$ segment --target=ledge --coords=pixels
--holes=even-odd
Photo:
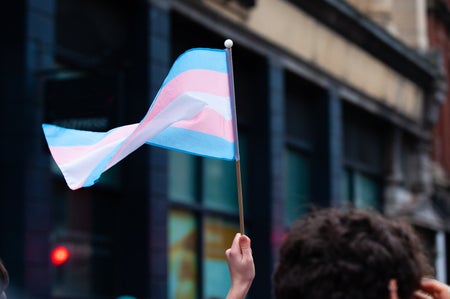
[[[358,11],[350,5],[340,0],[287,0],[301,9],[331,29],[351,42],[357,45],[390,66],[398,72],[424,88],[429,90],[433,88],[432,84],[435,73],[435,66],[428,59],[393,36],[366,16]]]

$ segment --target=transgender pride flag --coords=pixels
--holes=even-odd
[[[119,127],[106,132],[95,132],[69,129],[47,124],[43,124],[44,133],[51,153],[56,163],[60,169],[68,185],[72,190],[93,185],[99,178],[103,172],[110,168],[145,143],[201,156],[230,160],[234,160],[239,155],[236,151],[236,138],[234,101],[230,95],[232,81],[228,71],[226,50],[214,49],[199,49],[190,50],[181,55],[174,63],[147,113],[140,123]]]

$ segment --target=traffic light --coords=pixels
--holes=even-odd
[[[51,253],[51,260],[52,264],[56,266],[64,264],[69,259],[70,255],[70,253],[67,247],[61,245],[54,248]]]

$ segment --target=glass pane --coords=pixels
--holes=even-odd
[[[353,163],[356,163],[370,169],[373,171],[381,173],[382,169],[381,168],[383,159],[382,154],[383,145],[385,141],[383,136],[383,124],[371,117],[373,116],[363,113],[357,109],[351,108],[346,106],[344,110],[344,155],[346,160]]]
[[[169,298],[174,299],[197,298],[197,281],[198,277],[197,260],[197,242],[196,223],[194,215],[190,213],[172,209],[169,213],[169,267],[168,276],[169,274],[168,288]]]
[[[309,143],[313,141],[315,130],[315,117],[320,99],[324,98],[323,89],[312,83],[301,79],[293,73],[287,72],[286,75],[286,83],[285,96],[286,100],[285,119],[286,132],[289,137],[294,138],[303,142]]]
[[[233,239],[236,233],[239,232],[239,224],[215,218],[207,217],[209,218],[205,218],[204,227],[204,254],[203,271],[204,275],[203,282],[203,286],[204,298],[225,298],[231,284],[231,280],[229,274],[228,266],[226,261],[225,250],[230,247]]]
[[[196,186],[197,182],[196,163],[196,157],[194,156],[174,151],[168,151],[168,170],[169,176],[168,180],[169,196],[170,199],[175,201],[192,202],[196,202]]]
[[[376,171],[381,172],[382,160],[382,148],[383,144],[382,135],[380,128],[376,127],[376,123],[364,126],[359,126],[360,131],[361,130],[357,140],[359,141],[358,148],[358,162],[362,163],[366,165]]]
[[[355,191],[354,189],[355,198],[354,199],[355,207],[360,208],[371,208],[378,209],[379,207],[380,191],[380,187],[376,181],[364,175],[359,173],[355,173],[354,179],[355,185]]]
[[[310,204],[309,175],[309,160],[302,153],[292,150],[287,149],[286,151],[285,168],[285,205],[286,225],[288,226],[300,215],[308,211],[308,205]]]
[[[341,199],[345,207],[348,203],[350,203],[352,202],[351,195],[351,174],[349,170],[347,168],[343,173],[343,177],[341,185]]]
[[[209,159],[205,158],[203,161],[203,183],[202,185],[204,204],[210,207],[232,212],[237,212],[238,210],[237,192],[236,183],[236,167],[234,161],[226,161],[214,159]]]

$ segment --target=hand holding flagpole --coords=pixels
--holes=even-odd
[[[227,53],[227,58],[228,74],[230,93],[230,97],[232,113],[235,145],[236,176],[237,180],[238,203],[239,209],[240,234],[244,235],[244,218],[243,207],[242,188],[242,184],[240,164],[239,144],[238,139],[237,121],[236,104],[235,99],[234,80],[233,73],[232,50],[233,42],[231,39],[227,39],[224,43]]]

